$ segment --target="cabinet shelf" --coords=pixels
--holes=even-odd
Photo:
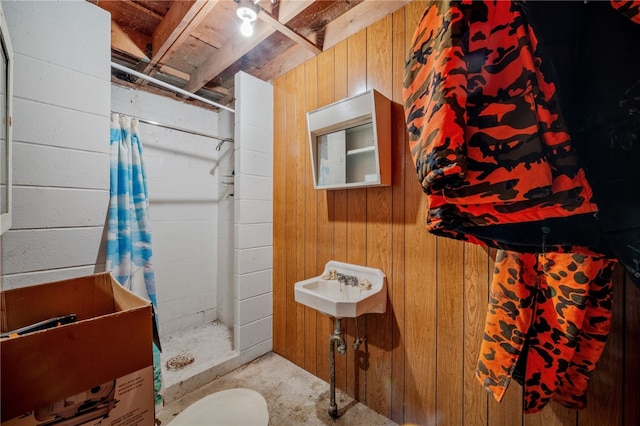
[[[351,155],[355,155],[370,152],[375,152],[375,147],[374,145],[366,147],[349,150],[346,153],[347,156]]]
[[[338,189],[373,186],[387,186],[391,184],[391,101],[373,89],[363,93],[337,102],[307,113],[307,119],[314,184],[315,189]]]

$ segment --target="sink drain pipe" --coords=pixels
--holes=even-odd
[[[343,333],[341,325],[341,318],[334,318],[334,331],[330,338],[329,343],[330,385],[330,405],[328,411],[331,418],[335,420],[338,416],[338,408],[336,403],[335,380],[335,349],[342,355],[346,354],[347,347],[344,338],[342,337]],[[365,338],[359,337],[357,322],[357,319],[354,318],[356,329],[356,339],[353,345],[353,349],[357,350],[360,345],[364,342]]]
[[[334,331],[329,341],[330,383],[330,405],[328,411],[329,414],[332,419],[336,419],[338,416],[338,410],[336,402],[335,389],[335,355],[336,343],[338,352],[343,355],[346,353],[346,344],[344,339],[342,336],[343,332],[341,326],[341,318],[334,318]]]

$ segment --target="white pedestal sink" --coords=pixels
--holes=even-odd
[[[329,354],[330,370],[330,402],[328,413],[333,420],[339,416],[335,393],[335,354],[336,346],[339,353],[345,355],[347,348],[346,343],[343,337],[341,322],[343,318],[353,318],[356,326],[356,338],[353,344],[354,351],[364,342],[365,338],[358,335],[357,330],[357,317],[364,314],[373,313],[385,313],[387,304],[387,286],[385,274],[379,269],[350,264],[336,261],[330,261],[326,264],[323,275],[295,283],[294,292],[296,301],[334,318],[334,334],[329,338],[330,348]]]
[[[385,313],[387,302],[387,289],[386,278],[383,272],[379,269],[367,267],[335,261],[330,261],[326,264],[323,275],[295,283],[294,293],[296,302],[315,309],[334,318],[354,318],[367,313]],[[341,282],[337,279],[328,279],[333,275],[340,275],[357,278],[357,285],[352,281],[347,283]],[[330,273],[335,270],[335,274]]]

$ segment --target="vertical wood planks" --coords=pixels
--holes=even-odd
[[[618,264],[614,273],[613,284],[613,315],[610,333],[608,337],[604,351],[591,378],[587,400],[588,406],[578,413],[579,425],[584,426],[593,426],[601,423],[604,418],[612,425],[623,424],[623,406],[624,398],[622,385],[624,380],[624,268]]]
[[[293,257],[295,269],[295,282],[306,278],[304,269],[305,263],[304,253],[306,244],[305,235],[306,188],[305,187],[306,177],[304,173],[305,165],[308,161],[304,143],[306,130],[305,115],[305,78],[304,65],[295,69],[296,96],[294,100],[296,109],[295,122],[295,141],[297,155],[292,160],[292,166],[291,170],[295,170],[295,197],[289,201],[295,200],[296,209],[294,218],[295,226],[296,256]],[[304,366],[304,355],[305,333],[304,320],[306,307],[296,303],[296,314],[298,325],[295,338],[297,349],[295,355],[295,363],[300,366]]]
[[[426,231],[425,224],[426,199],[418,184],[414,166],[408,154],[406,158],[405,221],[405,365],[405,422],[423,425],[435,425],[436,347],[435,335],[436,313],[436,261],[437,239]],[[406,6],[406,18],[405,47],[409,49],[414,30],[425,7],[427,2],[412,2]]]
[[[463,317],[464,285],[464,256],[464,243],[451,239],[439,238],[437,256],[437,316],[436,331],[437,339],[436,384],[436,420],[438,424],[462,424],[463,419],[461,407],[463,398],[464,344]]]
[[[285,275],[286,309],[286,339],[288,344],[284,352],[286,357],[293,362],[297,361],[298,344],[297,339],[298,318],[297,313],[298,308],[294,298],[293,284],[297,281],[296,270],[296,212],[297,208],[296,197],[296,171],[295,162],[299,155],[295,132],[296,112],[295,96],[297,92],[296,87],[296,72],[294,70],[287,73],[284,77],[286,84],[285,97],[286,95],[285,122],[286,128],[284,144],[281,148],[286,154],[284,167],[280,171],[285,173],[285,200],[286,209],[284,218],[274,218],[274,223],[278,220],[284,220],[285,232]],[[295,345],[290,344],[295,341]]]
[[[333,222],[335,203],[335,191],[328,191],[318,191],[317,198],[317,233],[318,249],[316,263],[316,273],[321,274],[327,262],[334,259],[335,236],[334,221]],[[319,54],[317,64],[317,107],[321,107],[334,102],[334,77],[335,71],[334,48]],[[333,323],[330,318],[318,313],[317,322],[317,334],[316,375],[324,380],[329,382],[329,351],[328,346],[330,337],[333,332]]]
[[[318,221],[317,210],[317,204],[318,192],[314,190],[308,139],[307,133],[308,129],[306,122],[306,112],[316,109],[317,105],[317,58],[312,58],[304,64],[305,76],[305,97],[304,114],[300,114],[304,119],[304,131],[300,138],[302,142],[300,161],[302,162],[304,173],[303,185],[305,198],[304,241],[304,272],[303,279],[317,275],[316,260],[318,245],[307,243],[311,241],[317,241],[317,225]],[[317,353],[316,339],[317,321],[317,316],[321,315],[314,309],[305,306],[305,338],[304,359],[305,369],[316,375]]]
[[[572,426],[577,424],[577,413],[573,410],[571,410],[553,401],[551,401],[546,408],[537,413],[528,414],[524,416],[524,424],[527,426]]]
[[[346,261],[353,264],[366,265],[366,216],[367,212],[366,195],[366,189],[360,188],[347,190],[347,253]],[[367,73],[366,62],[366,29],[359,32],[347,40],[347,84],[348,96],[352,96],[363,92],[366,88],[366,77]],[[346,355],[348,372],[347,381],[347,389],[359,400],[363,401],[367,398],[365,392],[366,386],[366,367],[368,363],[367,348],[367,342],[355,351],[348,351]],[[343,323],[348,323],[349,337],[347,341],[348,348],[352,345],[356,332],[353,320],[343,320]],[[366,317],[359,317],[358,322],[358,331],[362,336],[367,334],[367,321]]]
[[[488,416],[487,425],[520,425],[524,424],[524,417],[522,409],[522,388],[514,381],[512,381],[501,402],[499,404],[492,395],[489,395]]]
[[[488,298],[489,279],[493,262],[489,256],[487,250],[477,245],[465,245],[464,256],[464,276],[463,303],[464,354],[462,374],[463,386],[463,413],[462,424],[470,426],[482,425],[486,424],[488,410],[487,395],[475,376],[475,372],[480,346],[482,341],[487,308]]]
[[[640,391],[639,387],[640,381],[640,286],[635,285],[628,276],[624,285],[625,291],[625,319],[623,340],[625,350],[624,381],[623,385],[624,407],[624,424],[635,425],[640,424]],[[618,285],[613,291],[621,291],[622,285]]]
[[[402,107],[402,77],[404,73],[405,51],[405,12],[403,8],[393,14],[392,53],[392,123],[401,123],[398,127],[392,129],[392,261],[389,289],[389,309],[392,316],[391,331],[391,412],[390,419],[401,424],[404,420],[404,349],[405,285],[405,233],[404,218],[405,182],[404,178],[407,140],[404,122],[404,111]]]
[[[272,274],[273,290],[273,347],[275,352],[283,354],[287,351],[286,334],[286,313],[287,309],[286,302],[287,293],[286,264],[286,234],[285,225],[286,221],[281,219],[286,218],[286,153],[284,149],[286,134],[286,79],[282,78],[274,82],[274,168],[273,179],[274,189],[273,193],[274,217],[279,219],[273,221],[273,270]]]
[[[369,354],[369,360],[367,372],[366,404],[387,417],[391,417],[391,365],[392,317],[391,308],[384,314],[367,315],[367,347]],[[392,189],[388,187],[366,189],[366,265],[381,269],[386,275],[389,289],[392,276],[392,246],[390,242],[392,238],[392,209],[388,208],[392,203]],[[388,98],[392,98],[392,18],[390,14],[367,28],[366,47],[367,89],[375,89]],[[393,123],[393,127],[401,126],[401,123]]]
[[[347,190],[338,190],[334,191],[334,235],[335,239],[334,254],[334,259],[340,261],[346,261],[348,254],[347,223],[348,219],[347,198]],[[335,73],[334,100],[345,99],[348,95],[348,48],[346,40],[337,44],[334,48]],[[348,390],[348,376],[354,372],[348,368],[348,361],[347,356],[337,354],[335,362],[336,368],[336,386],[344,390]],[[346,337],[349,331],[347,321],[343,321],[342,326]],[[331,325],[333,333],[333,320]],[[350,395],[353,395],[352,390]]]

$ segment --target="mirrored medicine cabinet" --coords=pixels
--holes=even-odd
[[[376,90],[372,89],[355,96],[334,103],[307,113],[307,119],[314,184],[315,189],[338,189],[377,186],[387,186],[391,184],[391,101]]]

